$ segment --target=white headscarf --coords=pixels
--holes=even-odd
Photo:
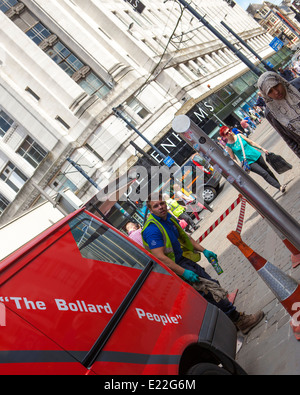
[[[300,92],[296,88],[275,72],[266,72],[260,76],[258,82],[258,87],[266,103],[267,108],[268,108],[275,119],[288,129],[296,134],[300,135]],[[279,84],[279,83],[283,84],[286,90],[286,95],[285,99],[281,100],[275,100],[270,98],[268,94],[271,88]]]

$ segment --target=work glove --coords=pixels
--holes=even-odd
[[[186,269],[183,274],[183,278],[188,281],[192,283],[195,283],[200,282],[199,276],[195,273],[193,271],[189,270]]]
[[[203,252],[204,256],[206,257],[209,262],[211,258],[215,258],[213,259],[217,260],[217,255],[214,253],[210,251],[205,249]]]

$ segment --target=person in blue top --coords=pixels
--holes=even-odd
[[[236,156],[242,163],[244,159],[244,153],[247,161],[250,166],[251,171],[261,176],[271,185],[283,193],[286,191],[286,185],[280,185],[278,180],[274,174],[270,169],[266,163],[259,149],[267,155],[268,151],[253,141],[241,134],[235,135],[229,127],[224,126],[219,129],[220,136],[227,139],[227,150],[231,158],[236,162]],[[243,144],[244,152],[242,148],[241,144]]]
[[[187,235],[179,225],[177,220],[169,213],[166,202],[162,199],[156,200],[149,197],[147,203],[150,214],[142,230],[142,235],[144,246],[158,259],[179,276],[183,278],[188,282],[192,284],[201,283],[201,278],[214,283],[219,284],[217,280],[213,280],[206,272],[196,261],[200,259],[195,257],[195,252],[202,253],[208,260],[212,257],[217,259],[217,255],[213,252],[205,249],[191,237]],[[252,315],[247,315],[243,313],[239,313],[236,308],[227,298],[216,301],[211,292],[204,292],[198,291],[207,301],[215,305],[223,311],[243,334],[246,334],[263,319],[264,313],[260,311]],[[192,253],[189,255],[183,255],[187,252]]]

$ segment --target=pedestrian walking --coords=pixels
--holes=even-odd
[[[243,129],[243,134],[246,134],[244,135],[249,136],[251,134],[252,130],[248,123],[249,122],[245,119],[243,119],[240,123],[240,124]]]
[[[257,100],[255,104],[257,106],[263,109],[267,106],[266,105],[265,101],[262,96],[262,93],[260,92],[258,92],[258,95]]]
[[[256,125],[260,123],[261,123],[260,117],[258,115],[254,110],[255,109],[251,109],[251,108],[247,111],[249,111],[249,114],[251,119]]]
[[[253,141],[246,137],[242,135],[236,135],[232,132],[230,128],[223,126],[219,130],[220,136],[226,137],[228,142],[227,143],[228,152],[232,159],[236,162],[236,156],[242,164],[245,160],[249,166],[250,170],[257,174],[261,176],[271,185],[279,190],[284,193],[286,190],[286,185],[281,186],[279,182],[276,177],[267,165],[261,153],[258,149],[262,151],[267,155],[268,151]]]
[[[265,118],[265,116],[264,112],[262,108],[258,106],[255,106],[254,109],[260,118]]]
[[[300,78],[296,78],[290,84],[276,73],[272,72],[266,72],[259,77],[258,86],[266,103],[265,117],[283,139],[292,151],[300,158]]]
[[[217,259],[217,255],[213,252],[206,249],[186,234],[183,229],[179,226],[178,221],[168,213],[167,205],[164,200],[153,200],[149,197],[147,204],[150,214],[143,228],[142,233],[143,241],[146,248],[157,258],[167,266],[175,273],[190,283],[195,284],[200,284],[203,280],[203,286],[207,287],[204,291],[202,286],[198,292],[210,303],[214,304],[224,312],[234,323],[239,330],[246,334],[263,319],[264,313],[261,311],[253,315],[247,315],[243,313],[239,313],[234,305],[228,300],[226,296],[216,298],[213,285],[218,288],[218,292],[222,289],[219,285],[218,281],[211,278],[201,266],[197,263],[195,255],[202,254],[209,260],[212,258]],[[192,254],[187,258],[186,252]]]

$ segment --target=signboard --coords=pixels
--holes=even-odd
[[[279,38],[275,37],[271,42],[270,44],[269,42],[269,46],[277,52],[278,51],[284,46],[284,44]]]
[[[141,14],[145,8],[145,5],[139,0],[124,0],[127,2],[134,8],[134,10]]]
[[[158,141],[154,144],[158,149],[168,157],[172,158],[175,162],[177,164],[180,166],[194,153],[194,150],[171,129],[171,130]],[[148,153],[158,164],[163,164],[163,159],[155,150],[150,150]]]
[[[176,162],[169,156],[164,159],[164,164],[170,168],[172,167],[172,165]]]

